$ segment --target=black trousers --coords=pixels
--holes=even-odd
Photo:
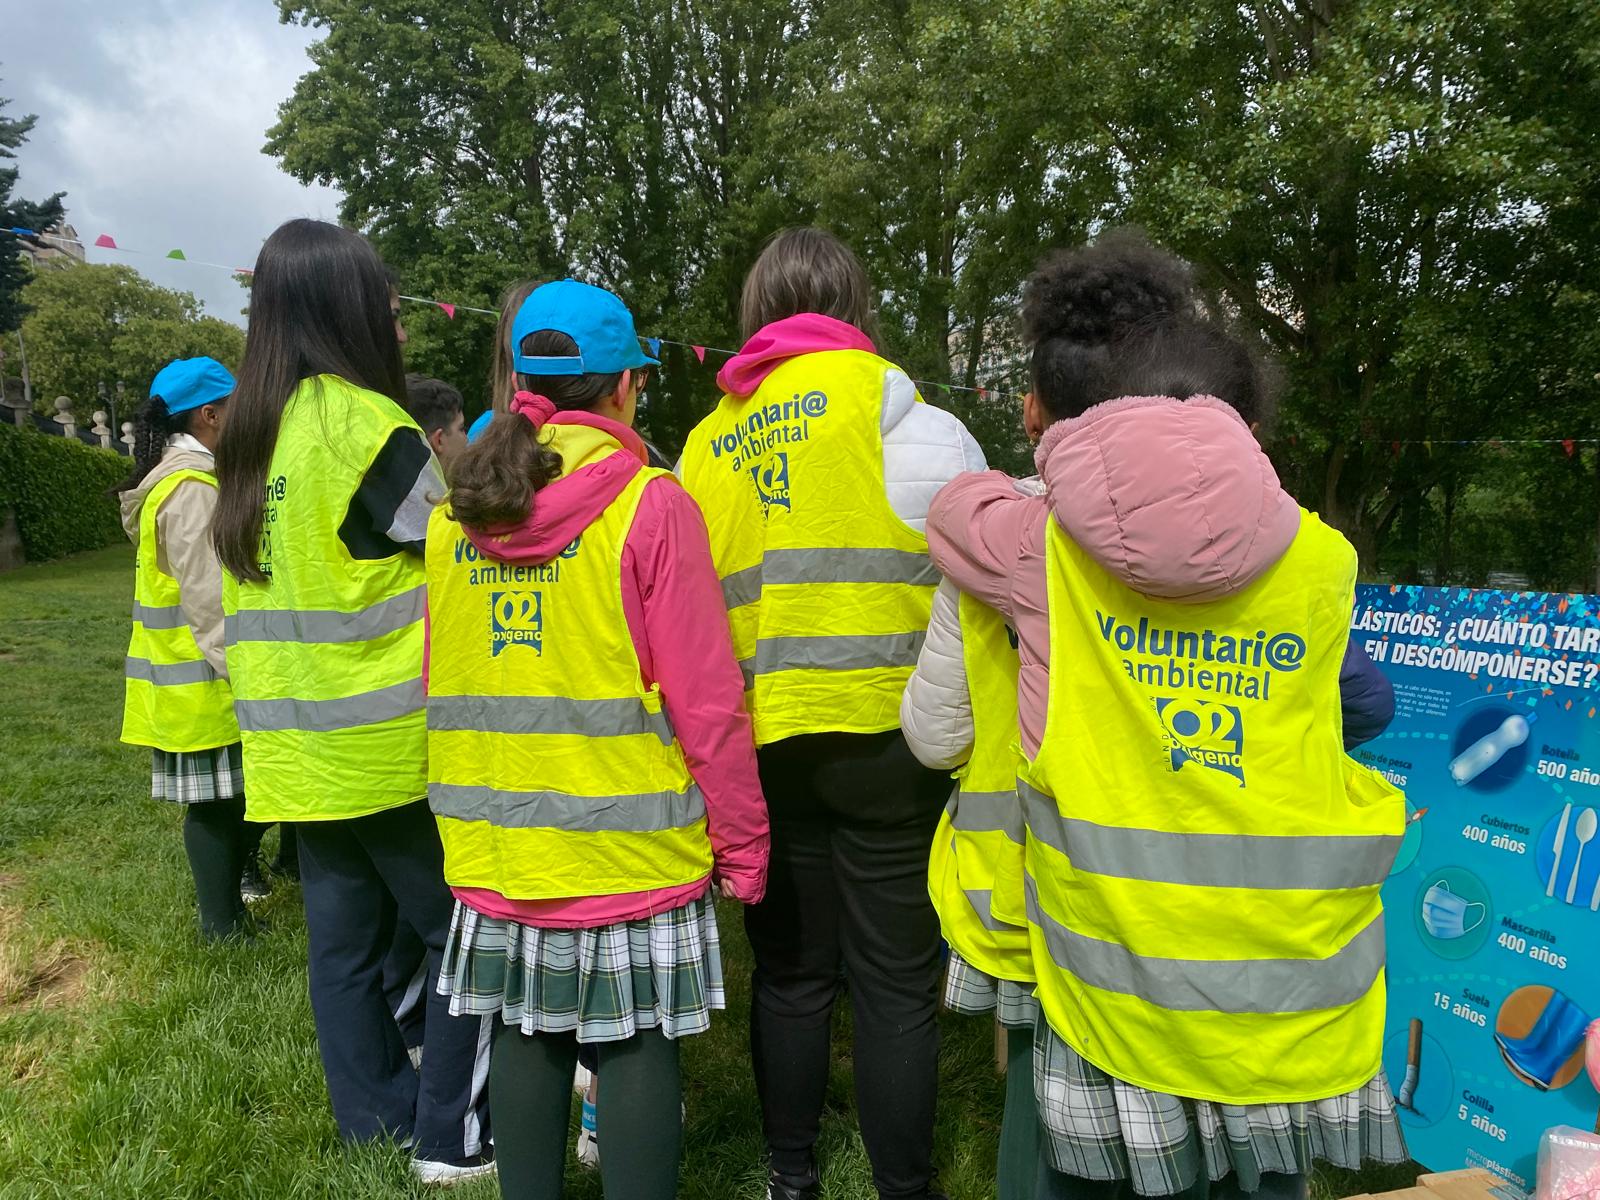
[[[448,999],[437,994],[436,986],[454,903],[443,877],[442,850],[435,822],[424,800],[393,809],[355,819],[302,823],[297,826],[310,950],[310,995],[329,1092],[341,1136],[351,1141],[377,1137],[412,1138],[415,1157],[440,1161],[469,1158],[486,1150],[489,1134],[486,1090],[491,1029],[483,1018],[449,1016]],[[410,928],[427,949],[422,1070],[414,1070],[383,986],[383,969],[399,921]]]
[[[938,1048],[936,1008],[940,966],[940,928],[927,891],[928,858],[933,832],[950,789],[949,775],[919,765],[898,730],[874,735],[822,734],[800,736],[764,747],[757,754],[772,825],[772,859],[765,901],[746,910],[746,927],[755,955],[752,1013],[752,1050],[772,1168],[797,1182],[809,1177],[829,1071],[830,1017],[844,967],[854,1012],[854,1073],[861,1130],[880,1197],[921,1197],[930,1185]]]

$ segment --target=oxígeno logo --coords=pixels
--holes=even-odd
[[[518,645],[531,647],[536,654],[542,655],[542,593],[538,591],[503,591],[491,593],[491,657],[497,657],[507,648]]]
[[[1171,771],[1177,772],[1190,762],[1237,778],[1240,788],[1245,785],[1242,757],[1243,731],[1241,714],[1237,707],[1195,699],[1155,697],[1154,702],[1170,757]]]
[[[774,454],[771,463],[754,465],[749,468],[765,515],[769,514],[772,506],[780,506],[786,510],[790,510],[790,495],[787,451],[779,451]]]

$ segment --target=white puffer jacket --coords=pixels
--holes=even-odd
[[[917,393],[912,380],[897,368],[885,372],[881,423],[886,489],[892,510],[921,534],[933,499],[940,488],[961,472],[986,470],[986,462],[982,450],[960,420],[950,412],[916,401]]]
[[[915,756],[927,767],[952,771],[969,758],[974,738],[973,714],[964,661],[958,590],[949,580],[944,580],[936,592],[927,634],[915,669],[902,696],[900,716],[903,733]],[[1044,486],[1036,476],[1014,482],[1019,493],[1032,496],[1043,494]]]

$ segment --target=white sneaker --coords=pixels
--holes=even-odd
[[[459,1164],[429,1160],[413,1159],[411,1166],[414,1175],[424,1186],[449,1187],[472,1180],[491,1176],[497,1174],[497,1165],[492,1158],[485,1161],[474,1161],[467,1164]]]
[[[573,1084],[573,1092],[581,1097],[587,1095],[592,1079],[590,1071],[580,1063],[576,1066]]]
[[[598,1168],[600,1162],[597,1135],[587,1128],[581,1128],[576,1145],[575,1155],[579,1162],[589,1168]]]

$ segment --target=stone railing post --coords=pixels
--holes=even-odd
[[[58,396],[54,403],[57,411],[53,419],[62,427],[62,435],[69,438],[75,438],[77,431],[76,419],[71,410],[72,402],[70,398],[65,396]]]
[[[92,414],[93,424],[91,430],[98,438],[102,447],[108,449],[112,448],[112,430],[108,424],[108,414],[102,410],[97,410]]]
[[[128,454],[132,456],[135,442],[134,426],[132,422],[126,421],[121,424],[121,436],[118,440],[128,448]]]
[[[26,428],[29,422],[29,406],[26,400],[19,390],[15,392],[7,391],[0,384],[0,409],[9,410],[12,422],[19,428]]]

